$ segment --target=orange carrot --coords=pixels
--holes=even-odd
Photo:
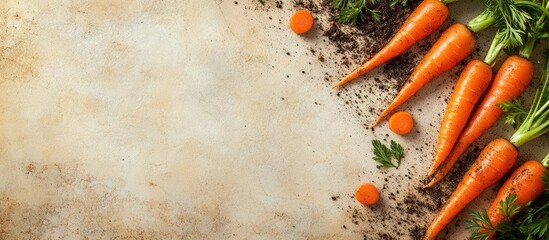
[[[483,191],[502,177],[505,173],[511,169],[518,155],[517,149],[508,141],[504,139],[496,139],[489,143],[484,149],[458,185],[456,189],[439,212],[427,230],[424,240],[431,240],[435,239],[439,232],[444,229],[463,208]]]
[[[392,115],[389,121],[389,128],[395,133],[401,135],[405,135],[407,134],[413,129],[414,123],[412,116],[407,112],[402,111],[396,113]]]
[[[448,9],[445,4],[438,0],[424,0],[410,15],[395,35],[383,49],[382,49],[364,64],[346,76],[333,86],[335,87],[339,87],[351,81],[399,55],[419,41],[428,36],[441,26],[447,17],[448,15]]]
[[[492,85],[478,108],[472,116],[467,125],[458,138],[456,143],[446,160],[442,163],[431,181],[426,187],[430,187],[442,179],[448,174],[454,164],[470,145],[496,122],[504,112],[497,105],[521,95],[529,85],[533,77],[534,71],[534,65],[528,60],[518,56],[511,56],[503,63],[495,77]]]
[[[492,68],[487,64],[479,60],[471,60],[464,69],[458,80],[454,91],[445,112],[440,129],[438,141],[434,160],[427,176],[431,176],[439,166],[447,157],[455,143],[459,135],[465,126],[475,105],[489,85],[492,78]]]
[[[390,113],[414,95],[417,91],[434,78],[449,70],[465,58],[474,50],[476,41],[472,32],[465,26],[461,24],[454,24],[445,31],[414,70],[409,80],[402,88],[391,104],[381,114],[372,126],[376,125]]]
[[[538,161],[531,160],[526,162],[516,169],[499,190],[496,197],[490,206],[487,212],[493,226],[497,226],[505,217],[501,211],[500,202],[505,201],[510,194],[515,194],[516,198],[515,204],[519,204],[522,211],[526,204],[534,200],[543,193],[544,187],[543,176],[546,171],[545,167]],[[489,239],[493,238],[495,234],[493,233]]]
[[[308,11],[303,9],[304,10],[299,10],[293,14],[291,18],[290,19],[290,27],[295,33],[300,34],[307,32],[310,30],[313,24],[313,18],[312,14]]]
[[[364,205],[372,205],[376,204],[379,200],[379,194],[377,189],[374,185],[369,183],[366,183],[359,186],[355,193],[355,197],[357,201]]]

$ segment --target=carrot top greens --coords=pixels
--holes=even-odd
[[[380,21],[381,16],[379,10],[372,8],[372,6],[381,2],[383,0],[333,0],[333,7],[341,12],[336,16],[336,20],[343,23],[347,23],[356,24],[364,21],[370,16],[376,21]],[[391,0],[389,4],[390,7],[395,7],[398,5],[405,7],[409,0]]]
[[[505,120],[505,123],[510,125],[517,126],[522,124],[528,114],[527,110],[525,109],[524,108],[520,100],[521,99],[516,98],[512,101],[508,101],[497,105],[499,107],[505,112],[508,113]]]
[[[518,213],[520,209],[520,205],[515,203],[517,199],[516,194],[510,194],[505,200],[500,202],[500,209],[504,217],[504,221],[497,226],[493,225],[489,217],[486,208],[479,212],[471,212],[470,215],[471,219],[466,221],[466,229],[471,231],[470,240],[486,240],[494,233],[502,231],[503,225],[511,221],[511,217]]]
[[[466,228],[472,232],[469,239],[476,240],[485,240],[493,233],[497,233],[496,239],[515,240],[522,240],[545,239],[549,239],[549,171],[543,177],[545,188],[544,192],[536,201],[526,204],[525,209],[513,219],[511,219],[520,209],[520,205],[516,203],[517,199],[515,194],[509,195],[505,200],[500,202],[500,209],[505,219],[496,226],[492,224],[485,209],[479,212],[470,212],[471,219],[466,221]],[[549,154],[544,161],[549,161]]]
[[[545,30],[546,15],[548,15],[548,0],[484,0],[485,8],[482,13],[473,19],[468,23],[468,27],[474,32],[480,31],[492,25],[496,27],[497,31],[484,61],[489,65],[493,65],[499,54],[503,49],[509,49],[521,48],[521,57],[529,58],[533,48],[537,39],[546,37]]]
[[[516,132],[512,136],[510,139],[511,143],[518,147],[549,132],[549,63],[549,59],[547,60],[545,68],[545,73],[543,77],[543,80],[537,90],[532,104],[527,116]],[[545,56],[549,58],[549,50]]]
[[[520,49],[519,54],[525,58],[529,58],[537,41],[537,40],[549,37],[549,30],[547,25],[547,21],[549,17],[549,0],[535,0],[537,4],[533,4],[529,5],[534,11],[535,21],[529,21],[526,43]],[[528,1],[522,1],[525,2],[530,2]]]

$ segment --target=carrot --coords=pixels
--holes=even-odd
[[[313,18],[312,14],[308,11],[304,9],[302,9],[294,13],[290,19],[290,26],[291,30],[298,34],[300,34],[308,32],[311,28],[313,24]]]
[[[427,184],[426,187],[431,187],[446,176],[449,172],[454,164],[470,145],[496,122],[502,116],[503,110],[496,105],[513,99],[522,94],[531,82],[534,72],[534,65],[528,60],[518,56],[511,56],[503,63],[496,75],[488,92],[460,135],[455,145],[444,162],[440,166],[430,183]]]
[[[339,87],[351,81],[399,55],[421,40],[428,36],[440,27],[447,17],[448,15],[448,8],[444,3],[438,0],[424,0],[410,15],[388,44],[364,64],[346,76],[333,86],[335,87]]]
[[[401,135],[405,135],[407,134],[413,129],[414,123],[412,116],[407,112],[402,111],[396,113],[392,115],[389,121],[389,128],[394,132],[397,134]]]
[[[439,137],[436,149],[434,160],[427,176],[431,176],[439,166],[446,158],[450,152],[463,128],[464,128],[475,105],[490,83],[492,78],[492,68],[487,64],[479,60],[471,60],[464,69],[458,80],[454,91],[445,112],[439,132]]]
[[[465,175],[455,190],[435,218],[427,230],[424,240],[430,240],[435,239],[439,232],[444,229],[463,208],[483,191],[502,177],[505,173],[511,169],[518,155],[518,152],[514,145],[504,139],[495,139],[486,146],[472,166]]]
[[[359,186],[355,193],[355,197],[357,201],[364,205],[368,205],[367,206],[376,204],[379,200],[379,194],[377,189],[374,185],[369,183],[366,183]]]
[[[546,170],[544,166],[538,161],[531,160],[526,162],[516,169],[499,190],[496,197],[491,204],[487,212],[490,220],[493,226],[497,226],[501,221],[505,219],[505,215],[501,210],[501,202],[505,202],[508,197],[513,194],[516,196],[516,200],[513,204],[519,204],[519,211],[523,209],[526,204],[534,200],[543,193],[544,189],[543,175],[545,174]],[[493,232],[489,239],[493,238],[495,234]]]
[[[422,87],[434,78],[440,75],[453,67],[469,55],[474,50],[476,41],[474,35],[465,25],[459,24],[454,24],[445,31],[414,70],[409,80],[402,88],[391,104],[385,109],[371,127],[376,125],[382,120],[391,112],[401,105],[416,93]]]

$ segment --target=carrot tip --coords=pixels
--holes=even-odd
[[[379,124],[383,119],[384,118],[379,118],[369,127],[373,128]]]
[[[436,168],[433,166],[431,166],[428,173],[427,174],[428,177],[430,177],[436,172]]]
[[[340,81],[334,84],[333,87],[334,88],[338,88],[344,85],[346,82],[345,83],[342,79],[342,81]]]
[[[433,187],[438,181],[436,178],[433,178],[430,182],[422,187],[424,189]]]
[[[438,176],[438,171],[435,171],[435,173],[437,173],[434,177],[431,176],[434,174],[430,174],[432,175],[430,176],[427,177],[432,177],[430,181],[422,187],[424,189],[433,187],[435,184],[439,182],[442,178],[440,178],[439,174]]]

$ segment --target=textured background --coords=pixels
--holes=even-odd
[[[259,6],[256,1],[166,0],[133,1],[129,0],[3,0],[0,4],[0,239],[76,239],[261,238],[293,239],[312,238],[354,239],[364,237],[377,238],[379,232],[393,233],[392,227],[428,223],[430,218],[418,215],[413,223],[378,221],[353,224],[347,208],[359,209],[369,220],[369,210],[386,215],[402,213],[360,207],[352,198],[354,188],[362,181],[372,181],[386,189],[381,199],[389,206],[397,204],[387,199],[387,193],[415,191],[430,161],[427,157],[434,149],[432,142],[435,138],[439,119],[436,114],[443,111],[443,100],[430,96],[421,96],[410,103],[426,110],[416,115],[420,132],[404,138],[392,135],[383,123],[375,132],[363,128],[324,81],[317,59],[307,54],[307,48],[324,44],[317,31],[305,36],[297,36],[286,29],[287,18],[292,10],[290,0],[280,9]],[[377,170],[371,158],[370,140],[387,135],[409,147],[401,169],[385,172]],[[539,157],[549,149],[545,138],[524,147],[522,159]],[[485,142],[496,136],[509,136],[510,130],[501,123],[480,142]],[[452,8],[453,12],[468,8],[465,3]],[[328,69],[341,69],[336,63],[326,63]],[[415,176],[406,174],[415,167]],[[425,154],[415,147],[423,145]],[[479,208],[481,199],[471,206]],[[332,196],[340,196],[336,202]]]

